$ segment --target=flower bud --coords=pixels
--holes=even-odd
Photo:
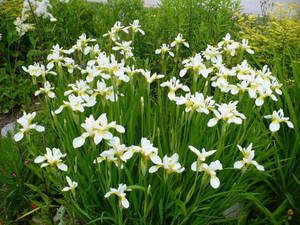
[[[144,100],[143,95],[140,99],[140,101],[142,109],[144,108]]]

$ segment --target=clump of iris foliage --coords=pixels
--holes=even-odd
[[[214,43],[225,35],[235,22],[231,18],[237,7],[229,0],[224,1],[214,0],[205,1],[195,0],[191,1],[175,0],[162,1],[159,8],[143,8],[143,0],[110,0],[107,4],[88,2],[84,0],[74,0],[66,1],[62,0],[38,1],[41,2],[50,3],[52,8],[48,7],[48,11],[57,21],[51,22],[49,17],[44,18],[44,15],[36,16],[36,22],[30,10],[27,11],[28,18],[23,23],[32,25],[32,29],[30,29],[22,36],[17,32],[15,22],[17,17],[22,18],[22,4],[29,1],[15,0],[5,0],[0,5],[0,32],[2,36],[0,43],[0,72],[1,76],[0,89],[0,113],[16,112],[20,109],[25,110],[32,104],[34,89],[21,67],[43,59],[55,42],[63,46],[70,47],[83,32],[98,38],[98,42],[103,44],[101,37],[117,20],[126,24],[136,19],[140,20],[147,35],[137,38],[135,45],[136,57],[148,58],[149,64],[156,64],[157,57],[148,53],[155,50],[161,42],[170,41],[176,33],[182,32],[191,45],[191,51],[196,52],[199,46],[203,48],[208,43]],[[37,1],[31,0],[32,4]]]
[[[132,6],[127,13],[124,5],[127,1],[116,2],[111,1],[106,5],[97,5],[99,12],[103,12],[94,22],[102,25],[90,29],[100,29],[96,33],[79,31],[75,39],[67,41],[52,41],[43,50],[44,60],[29,61],[17,68],[32,82],[34,96],[38,97],[42,105],[40,112],[26,112],[18,119],[15,134],[1,141],[1,209],[1,219],[6,223],[28,223],[35,220],[43,224],[234,224],[287,224],[297,221],[299,194],[296,190],[299,186],[299,128],[298,115],[299,84],[287,82],[288,77],[280,68],[280,63],[274,65],[256,64],[254,60],[260,49],[253,50],[247,39],[233,39],[234,32],[230,29],[232,10],[230,1],[207,1],[200,5],[198,1],[163,1],[159,9],[143,9],[139,1],[134,2],[144,14],[139,14]],[[220,21],[204,16],[221,9],[219,4],[228,4],[221,12]],[[227,209],[236,204],[240,206],[230,216]],[[185,14],[177,9],[184,6],[192,12]],[[52,13],[57,23],[63,24],[61,17]],[[299,75],[299,67],[293,66],[294,73]],[[71,1],[61,7],[71,7]],[[227,15],[230,22],[222,23]],[[193,9],[201,9],[201,15]],[[106,14],[106,20],[99,20]],[[42,34],[44,26],[39,26]]]

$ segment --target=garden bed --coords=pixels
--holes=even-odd
[[[21,1],[20,15],[5,15],[5,24],[1,23],[2,42],[8,44],[0,51],[4,57],[0,63],[4,81],[14,86],[2,86],[6,91],[4,95],[14,107],[19,107],[19,99],[27,100],[27,106],[21,103],[23,111],[18,117],[13,133],[0,140],[0,201],[0,219],[7,224],[23,223],[60,224],[282,224],[295,224],[298,220],[300,194],[295,187],[299,187],[299,115],[300,68],[297,62],[300,47],[294,33],[282,34],[279,29],[286,26],[291,31],[297,32],[298,20],[287,17],[283,19],[278,17],[260,18],[237,14],[238,7],[229,0],[220,2],[211,0],[199,5],[199,1],[163,1],[162,7],[144,9],[142,1],[111,1],[107,4],[88,3],[84,1],[55,1],[46,7],[48,13],[38,10],[37,5]],[[22,26],[15,22],[17,16],[22,23],[28,23],[29,30],[23,33]],[[285,42],[271,45],[281,35]],[[29,103],[28,99],[37,98],[40,105]],[[262,40],[258,38],[262,32],[267,32]],[[16,89],[16,100],[11,94]],[[272,33],[273,29],[277,34],[276,38]]]

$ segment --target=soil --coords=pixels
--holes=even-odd
[[[23,112],[19,110],[14,109],[13,112],[14,113],[0,114],[0,132],[2,128],[9,123],[15,121],[22,116]],[[25,111],[28,112],[37,111],[41,109],[41,105],[38,101],[38,99],[33,98],[32,101],[32,105]]]

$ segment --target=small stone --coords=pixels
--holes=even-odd
[[[236,217],[240,214],[241,208],[241,204],[238,202],[236,203],[232,206],[224,211],[223,214],[226,218],[231,218]]]
[[[1,129],[1,136],[3,137],[7,137],[8,132],[9,132],[13,135],[14,133],[13,132],[15,127],[15,123],[17,122],[13,122],[9,123]]]

